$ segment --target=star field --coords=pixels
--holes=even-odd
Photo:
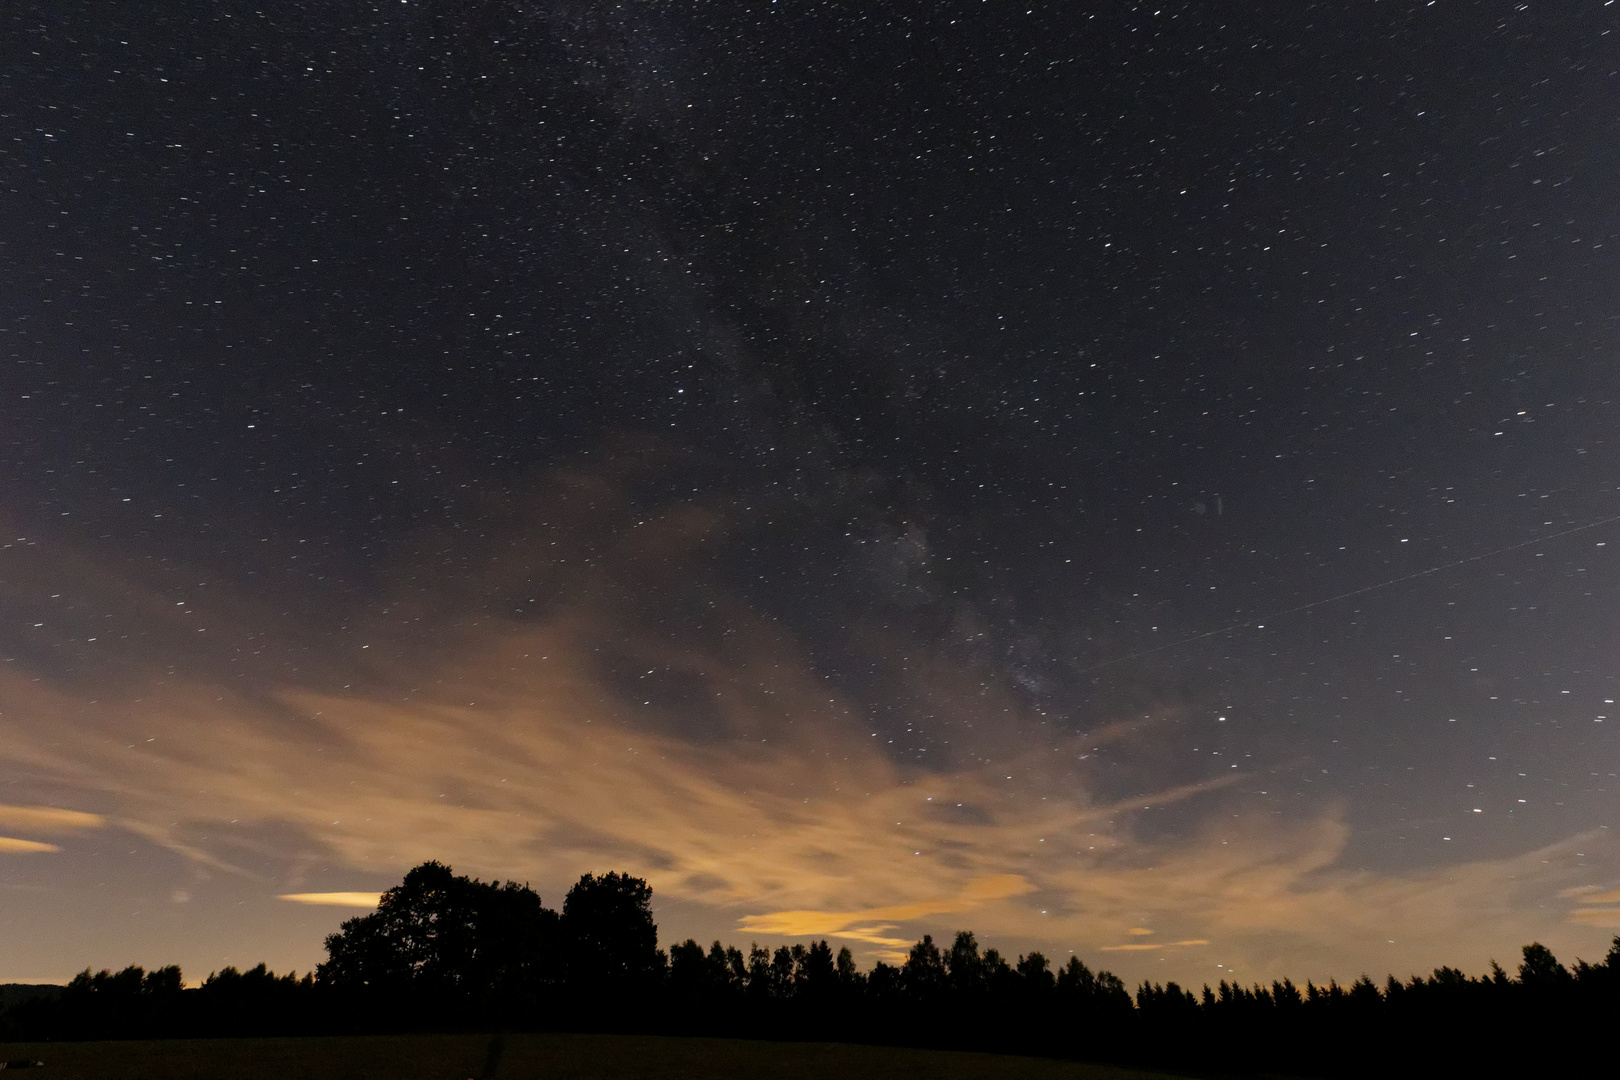
[[[1343,978],[1399,965],[1477,967],[1531,939],[1595,957],[1620,913],[1580,898],[1615,888],[1620,491],[1615,120],[1620,64],[1611,5],[1418,1],[1351,10],[1328,5],[938,5],[912,13],[847,4],[464,5],[408,0],[364,6],[20,5],[0,19],[0,802],[100,815],[52,839],[57,854],[0,855],[8,924],[42,943],[8,979],[192,952],[188,972],[251,940],[275,966],[308,966],[331,914],[276,904],[275,894],[383,889],[417,856],[557,890],[588,868],[648,874],[668,936],[796,933],[770,913],[917,910],[857,939],[873,950],[960,925],[1064,955],[1143,939],[1211,942],[1122,952],[1121,972]],[[109,929],[78,945],[40,897],[68,897]]]

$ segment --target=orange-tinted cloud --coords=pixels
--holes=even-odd
[[[18,854],[41,853],[53,853],[61,850],[57,845],[36,841],[6,837],[0,837],[0,853]]]
[[[1569,913],[1568,920],[1573,923],[1600,928],[1620,928],[1620,908],[1580,908]]]
[[[106,819],[100,815],[73,810],[44,806],[20,806],[0,805],[0,827],[28,831],[56,834],[99,828],[106,825]]]
[[[1612,929],[1620,928],[1620,907],[1606,906],[1620,904],[1620,890],[1608,889],[1594,885],[1583,885],[1567,889],[1560,893],[1560,897],[1573,900],[1581,906],[1569,912],[1565,920],[1572,924],[1597,928]]]
[[[310,868],[327,865],[387,882],[421,860],[438,858],[469,874],[548,883],[548,902],[581,872],[620,869],[648,877],[664,905],[665,938],[697,920],[769,936],[837,935],[891,956],[924,932],[942,935],[968,920],[984,942],[1016,942],[1050,952],[1115,950],[1123,963],[1162,944],[1115,945],[1149,923],[1192,965],[1205,956],[1260,979],[1482,963],[1531,939],[1580,949],[1609,909],[1588,906],[1564,924],[1546,899],[1581,881],[1576,849],[1597,860],[1608,841],[1589,834],[1514,856],[1399,873],[1343,865],[1351,825],[1326,801],[1283,818],[1242,790],[1253,785],[1237,773],[1173,778],[1123,799],[1082,758],[1097,745],[1152,737],[1153,724],[1099,719],[1089,736],[1058,736],[1006,686],[910,642],[903,686],[952,735],[935,762],[896,759],[876,738],[861,703],[832,690],[801,642],[705,576],[702,553],[731,527],[723,512],[701,508],[618,519],[611,477],[569,474],[547,480],[461,576],[441,582],[427,557],[400,569],[376,610],[313,627],[216,585],[199,594],[70,552],[9,554],[0,602],[91,588],[128,640],[62,629],[34,654],[84,658],[73,675],[0,664],[0,763],[39,779],[40,791],[14,797],[92,806],[102,814],[14,807],[43,834],[114,824],[207,867],[262,881],[265,896],[306,897]],[[1137,815],[1175,803],[1195,825],[1146,838]]]
[[[959,914],[974,910],[989,902],[1033,892],[1034,887],[1019,874],[999,874],[973,879],[955,896],[848,912],[833,912],[810,910],[791,910],[743,917],[739,924],[743,930],[783,937],[834,936],[896,948],[911,944],[909,939],[882,936],[882,932],[893,928],[902,922],[911,922],[942,914]]]
[[[1613,904],[1620,903],[1620,890],[1603,890],[1595,886],[1582,886],[1565,890],[1559,894],[1561,897],[1573,899],[1582,904]]]
[[[1133,943],[1101,947],[1099,951],[1106,952],[1125,952],[1152,951],[1193,946],[1205,946],[1211,943],[1206,939],[1190,939],[1181,941],[1158,943]]]
[[[278,895],[278,899],[306,905],[369,908],[376,908],[381,898],[381,893],[355,892],[315,892],[313,893],[294,893]]]

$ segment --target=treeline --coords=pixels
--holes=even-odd
[[[1613,1035],[1620,1020],[1620,937],[1616,937],[1603,961],[1563,966],[1543,944],[1526,945],[1515,976],[1493,962],[1489,974],[1473,978],[1449,966],[1402,981],[1391,974],[1381,987],[1364,975],[1349,986],[1296,986],[1288,980],[1246,987],[1225,982],[1193,992],[1170,982],[1164,986],[1143,984],[1136,993],[1138,1028],[1157,1043],[1152,1060],[1181,1066],[1260,1069],[1335,1076],[1387,1075],[1436,1076],[1537,1076],[1561,1074],[1617,1075]]]
[[[178,968],[80,974],[58,994],[17,1001],[0,1018],[6,1038],[31,1040],[466,1030],[599,1030],[876,1042],[1085,1058],[1202,1071],[1351,1075],[1491,1076],[1582,1069],[1613,1073],[1609,1032],[1620,1018],[1620,937],[1601,963],[1563,966],[1541,945],[1528,945],[1515,975],[1496,967],[1480,978],[1442,967],[1431,976],[1299,987],[1284,979],[1269,986],[1142,984],[1132,995],[1118,978],[1071,957],[1057,969],[1038,951],[1009,959],[961,931],[945,949],[925,935],[902,964],[858,970],[848,949],[819,942],[748,951],[690,940],[660,950],[646,882],[626,875],[583,876],[555,911],[525,885],[478,882],[431,862],[413,869],[372,913],[349,920],[325,942],[328,960],[303,978],[228,968],[187,990]]]

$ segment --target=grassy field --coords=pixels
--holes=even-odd
[[[816,1043],[776,1043],[726,1039],[542,1034],[504,1036],[493,1073],[496,1080],[860,1080],[1149,1080],[1165,1075],[1098,1065],[994,1055]],[[0,1060],[38,1059],[46,1067],[24,1074],[38,1080],[470,1080],[487,1080],[492,1041],[490,1036],[427,1035],[288,1039],[195,1040],[0,1045]]]

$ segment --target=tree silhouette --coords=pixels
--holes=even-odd
[[[835,995],[839,986],[838,972],[829,943],[825,940],[812,943],[796,960],[795,979],[796,995],[815,1002],[826,1002]]]
[[[770,951],[754,942],[750,948],[746,962],[746,987],[748,996],[756,1001],[776,997]]]
[[[567,952],[567,977],[572,990],[598,998],[607,995],[639,995],[649,993],[661,982],[667,961],[657,946],[657,928],[650,909],[652,890],[643,879],[613,872],[600,876],[584,874],[566,895],[559,924]]]
[[[689,938],[685,942],[671,946],[669,950],[669,984],[673,993],[680,997],[690,997],[709,996],[712,990],[709,966],[704,950],[695,940]]]
[[[955,995],[976,996],[986,992],[988,985],[988,974],[974,934],[966,930],[958,931],[952,944],[943,957],[950,989]]]
[[[1040,999],[1048,997],[1055,989],[1055,978],[1051,971],[1048,959],[1037,950],[1019,957],[1016,967],[1025,995],[1031,998]]]
[[[848,994],[863,988],[864,984],[864,976],[858,971],[851,952],[848,947],[841,947],[835,959],[835,964],[839,985],[842,991]]]
[[[1553,992],[1571,983],[1571,975],[1556,959],[1553,953],[1538,941],[1522,947],[1523,958],[1518,970],[1519,981],[1527,990],[1540,993]]]
[[[432,861],[409,870],[402,883],[384,893],[375,912],[345,921],[338,932],[325,939],[328,960],[317,968],[317,978],[322,984],[350,991],[370,991],[394,998],[404,995],[439,1008],[531,1002],[557,977],[558,918],[529,887],[512,883],[486,883],[455,874],[445,865]]]
[[[1299,987],[1287,979],[1247,986],[1230,979],[1196,989],[1143,982],[1133,997],[1117,977],[1070,956],[1058,971],[1037,951],[1011,963],[963,929],[944,950],[925,934],[898,968],[882,961],[863,974],[846,946],[834,952],[826,940],[738,950],[716,941],[706,950],[691,938],[660,953],[647,882],[620,873],[580,877],[557,915],[524,885],[479,882],[426,862],[384,895],[376,911],[347,921],[329,939],[318,977],[226,968],[186,990],[178,968],[83,972],[58,992],[8,995],[34,987],[0,987],[0,1035],[17,1040],[330,1033],[379,1030],[605,1029],[883,1042],[1100,1059],[1205,1074],[1284,1074],[1320,1077],[1602,1075],[1613,1073],[1606,1034],[1620,1010],[1620,936],[1601,961],[1564,966],[1539,942],[1527,945],[1514,974],[1494,963],[1482,977],[1441,966],[1428,975]],[[493,1041],[484,1072],[492,1075],[501,1055]]]
[[[942,954],[930,935],[926,935],[912,947],[902,971],[903,982],[907,993],[918,1000],[926,1000],[939,994],[947,985],[947,973]]]

